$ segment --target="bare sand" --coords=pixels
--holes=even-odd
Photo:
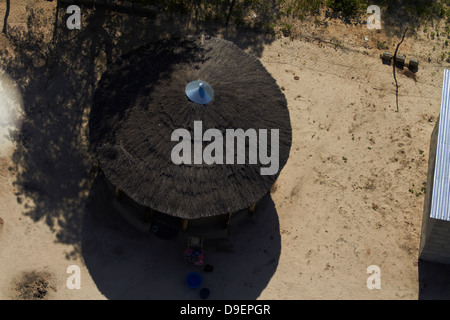
[[[290,157],[271,193],[257,208],[255,216],[232,230],[229,240],[207,242],[206,261],[214,266],[214,272],[204,274],[205,286],[211,289],[211,299],[394,299],[449,298],[449,267],[418,262],[418,255],[430,137],[439,115],[442,75],[447,64],[439,62],[439,52],[432,52],[432,62],[426,62],[432,43],[422,35],[406,37],[401,51],[420,60],[419,71],[413,76],[398,69],[399,109],[397,113],[392,67],[382,64],[376,44],[377,38],[389,42],[391,53],[399,37],[367,30],[362,26],[349,26],[335,21],[325,29],[306,24],[297,26],[300,35],[295,40],[282,36],[254,46],[244,44],[252,35],[245,33],[232,35],[244,49],[256,53],[287,96],[293,131],[293,143]],[[61,134],[61,140],[70,136],[62,127],[71,122],[65,116],[83,95],[93,95],[87,85],[83,91],[59,102],[65,108],[59,113],[47,109],[49,122],[61,121],[60,127],[42,121],[43,132],[28,123],[28,128],[36,137],[37,146],[18,147],[1,156],[0,165],[0,299],[199,299],[198,292],[186,287],[183,276],[193,268],[185,265],[182,259],[184,241],[162,241],[148,234],[139,234],[108,206],[102,184],[89,173],[89,158],[82,157],[88,148],[84,139],[80,139],[75,152],[70,143],[61,142],[65,155],[48,156],[45,146],[54,152],[58,151],[55,135]],[[38,90],[23,90],[25,105],[38,96],[43,106],[80,85],[98,80],[108,52],[86,68],[91,78],[83,78],[83,72],[69,84],[64,85],[63,64],[57,65],[61,69],[47,75],[46,92],[40,95]],[[381,290],[369,290],[366,284],[367,268],[372,265],[380,266],[381,273]],[[71,290],[66,287],[67,269],[72,264],[81,268],[81,290]],[[75,121],[84,121],[85,113],[79,113]],[[83,136],[82,126],[75,126],[74,131]],[[28,85],[20,78],[16,79],[25,89]],[[128,36],[125,27],[118,35]],[[90,46],[89,38],[80,38]],[[112,43],[127,44],[119,39]],[[10,45],[3,37],[0,43]],[[68,165],[57,165],[64,159]],[[30,77],[31,85],[38,77]],[[339,46],[331,39],[340,39]]]

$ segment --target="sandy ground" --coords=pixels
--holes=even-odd
[[[381,63],[375,40],[379,38],[396,43],[398,38],[365,30],[363,26],[351,27],[336,23],[325,30],[303,29],[308,36],[292,40],[282,37],[252,45],[243,45],[249,34],[234,34],[237,43],[247,50],[255,52],[283,90],[288,101],[293,131],[293,143],[290,158],[271,192],[258,206],[255,216],[232,230],[229,240],[206,242],[207,262],[214,266],[214,272],[204,274],[205,286],[211,289],[211,299],[394,299],[449,298],[450,271],[448,267],[418,261],[418,254],[430,136],[439,115],[442,77],[445,65],[433,58],[432,62],[425,62],[431,42],[424,37],[407,37],[402,48],[407,55],[420,58],[421,64],[415,78],[398,70],[400,112],[396,112],[395,87],[391,67]],[[0,299],[198,299],[198,291],[188,289],[184,283],[184,275],[193,269],[185,265],[182,259],[184,241],[162,241],[148,234],[141,234],[128,225],[106,204],[108,199],[100,180],[89,175],[91,158],[83,158],[87,147],[81,137],[76,153],[70,144],[56,142],[73,134],[65,129],[66,115],[82,96],[91,97],[92,89],[88,84],[97,81],[109,52],[97,56],[88,76],[82,72],[68,84],[67,75],[58,69],[46,74],[46,83],[40,87],[39,77],[11,75],[19,84],[24,96],[24,108],[38,100],[43,108],[55,101],[65,107],[57,112],[48,107],[48,123],[36,116],[35,123],[28,122],[21,130],[36,137],[38,145],[2,150],[0,176]],[[369,290],[366,284],[367,268],[375,264],[381,269],[381,289]],[[66,285],[67,267],[78,265],[81,271],[81,289],[69,290]],[[59,100],[59,95],[71,92],[79,85],[85,85],[83,91],[64,100]],[[318,35],[328,40],[330,34],[342,40],[340,46],[313,38]],[[74,126],[74,132],[83,137],[82,126]],[[62,149],[61,155],[51,157],[48,152]],[[80,112],[75,121],[82,122],[85,113]],[[363,35],[370,35],[370,43],[365,43]],[[11,44],[3,37],[0,43],[6,46]],[[0,1],[0,17],[2,13],[4,1]],[[55,164],[63,159],[68,165]],[[39,72],[39,60],[33,72]],[[69,65],[57,64],[60,69]]]

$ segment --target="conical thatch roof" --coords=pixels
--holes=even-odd
[[[292,140],[290,120],[285,97],[270,74],[265,69],[256,57],[246,53],[230,42],[219,38],[209,38],[202,40],[193,37],[188,39],[166,40],[151,44],[134,51],[108,67],[101,80],[95,95],[90,121],[91,142],[102,170],[112,183],[140,204],[173,216],[191,219],[234,212],[249,206],[263,197],[270,189],[288,159]],[[279,169],[276,175],[261,175],[260,168],[269,165],[250,164],[246,154],[246,164],[174,164],[171,159],[172,148],[180,142],[170,140],[174,130],[182,128],[189,130],[193,139],[194,121],[202,121],[203,132],[210,128],[220,129],[225,139],[225,129],[267,129],[269,146],[266,150],[271,151],[270,129],[279,129]],[[214,99],[206,105],[195,104],[186,97],[185,87],[194,80],[206,81],[214,90]],[[204,147],[210,143],[203,142]]]

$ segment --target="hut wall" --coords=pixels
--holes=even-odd
[[[202,218],[192,219],[189,220],[187,230],[185,233],[188,235],[201,237],[207,239],[225,238],[228,236],[229,228],[239,224],[250,216],[247,209],[244,209],[232,214],[228,228],[226,226],[226,222],[228,218],[227,214],[220,215]],[[146,211],[146,207],[136,202],[122,191],[120,201],[115,201],[114,197],[115,187],[103,174],[103,177],[110,195],[110,198],[117,213],[130,223],[133,227],[142,232],[148,232],[152,223],[143,222]],[[173,217],[168,215],[164,218],[165,214],[160,213],[158,221],[162,218],[166,224],[170,224],[180,229],[181,233],[181,218]],[[154,210],[152,214],[157,214]]]
[[[426,240],[423,244],[423,247],[420,254],[420,259],[436,262],[450,264],[450,222],[448,221],[431,218],[429,218],[427,231],[426,236]]]
[[[430,234],[430,221],[431,203],[435,169],[436,151],[438,135],[439,126],[439,122],[438,120],[432,133],[429,151],[428,172],[426,190],[424,204],[421,235],[419,252],[421,257],[424,249],[425,245],[427,239]]]
[[[450,264],[450,221],[432,218],[431,215],[431,208],[436,160],[436,155],[439,127],[439,119],[432,133],[431,138],[429,156],[429,162],[426,191],[425,196],[420,245],[419,254],[419,258],[425,260],[442,263]]]

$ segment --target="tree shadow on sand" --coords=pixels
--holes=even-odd
[[[213,36],[220,28],[210,29],[204,24],[195,25],[191,22],[171,17],[130,15],[101,8],[82,7],[82,30],[69,30],[66,26],[66,7],[57,8],[57,13],[42,12],[38,5],[38,0],[32,0],[28,8],[28,30],[11,27],[8,31],[9,47],[0,49],[0,66],[18,84],[23,100],[24,117],[21,127],[10,135],[17,137],[17,148],[12,156],[13,164],[10,170],[16,173],[14,188],[18,203],[23,204],[23,214],[35,222],[43,220],[54,233],[57,242],[68,245],[67,259],[85,258],[95,281],[107,297],[141,297],[172,298],[178,294],[173,292],[172,285],[179,281],[170,272],[172,264],[181,271],[177,274],[183,284],[184,266],[179,260],[181,246],[171,243],[160,243],[155,239],[136,233],[119,218],[98,216],[99,212],[88,209],[104,204],[91,202],[97,186],[93,156],[88,141],[87,124],[94,93],[106,65],[134,49],[154,40],[203,31]],[[225,253],[210,251],[210,261],[218,261],[216,271],[204,277],[220,277],[209,287],[214,293],[210,297],[257,297],[276,269],[279,253],[279,232],[276,214],[272,212],[265,228],[259,220],[254,226],[250,220],[248,230],[230,238],[236,247],[228,260]],[[238,42],[241,48],[260,55],[265,45],[273,39],[263,34],[251,33],[248,29]],[[145,270],[131,279],[135,283],[113,282],[126,270],[136,271],[135,267]],[[167,292],[155,290],[152,281],[161,281],[167,278]],[[147,279],[149,272],[160,276],[159,280],[155,277]],[[269,242],[257,242],[270,236],[274,237]],[[96,236],[103,233],[108,242]],[[237,30],[229,36],[237,38]],[[266,234],[259,233],[267,227]],[[240,276],[233,280],[233,274]],[[132,289],[134,284],[139,290]],[[233,285],[240,281],[238,287]]]
[[[188,245],[184,233],[174,240],[162,240],[150,233],[141,234],[124,222],[123,218],[116,214],[112,206],[113,195],[108,192],[103,179],[98,177],[93,187],[86,215],[83,222],[82,241],[82,255],[91,276],[101,293],[110,299],[150,299],[155,300],[164,299],[200,299],[199,292],[201,288],[206,287],[211,291],[209,298],[214,300],[231,299],[256,299],[267,285],[277,268],[281,249],[281,239],[278,218],[274,204],[269,195],[265,196],[258,205],[253,216],[247,218],[236,225],[231,225],[229,238],[204,240],[205,263],[213,267],[213,272],[205,272],[203,268],[198,266],[188,266],[183,259],[183,253]],[[203,278],[203,285],[197,289],[191,289],[184,283],[186,274],[193,271],[199,272]]]

